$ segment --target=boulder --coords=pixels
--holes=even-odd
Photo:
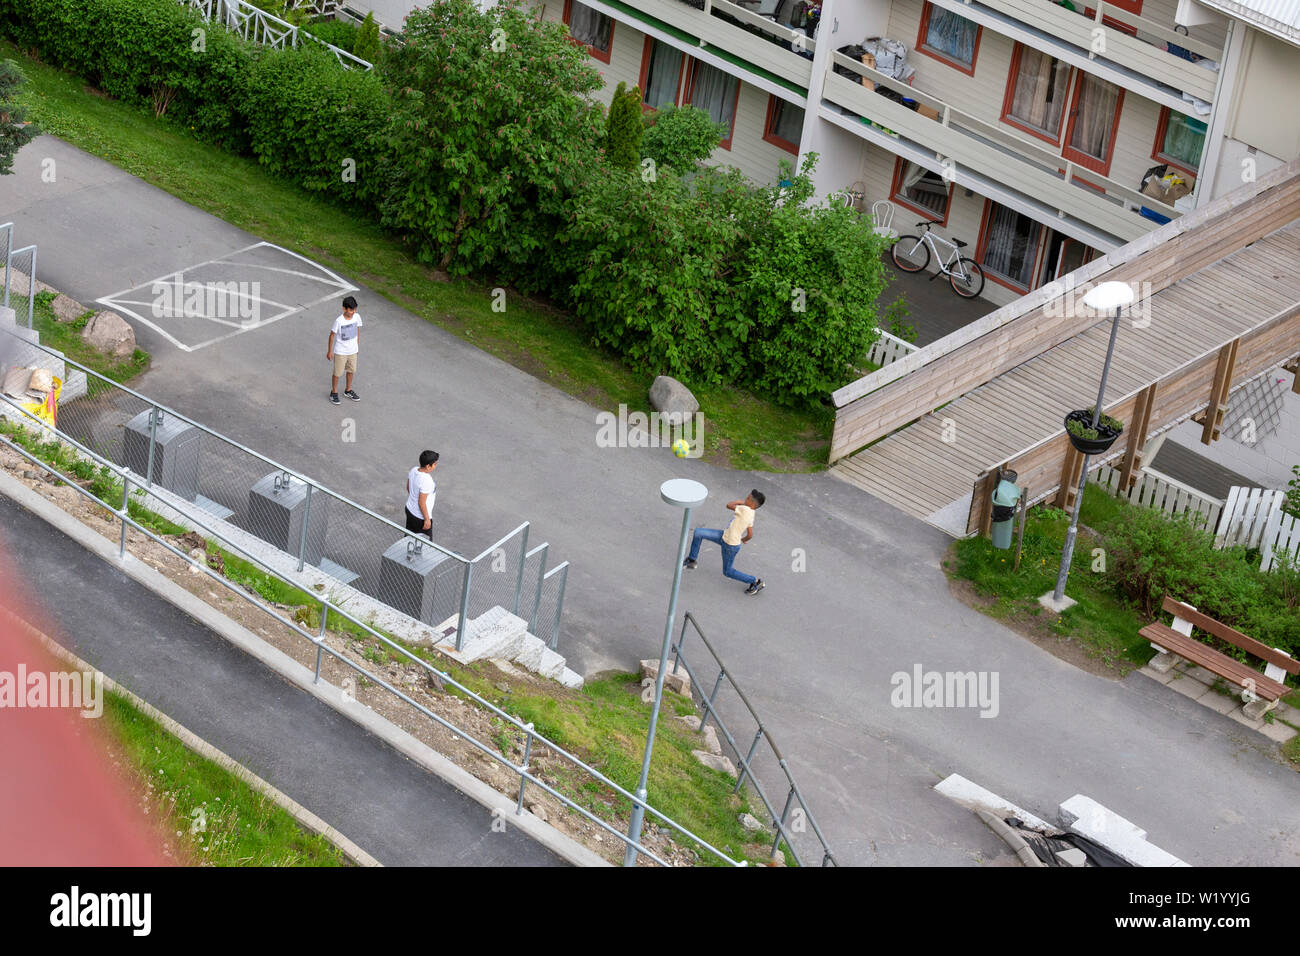
[[[719,756],[698,750],[693,750],[692,754],[701,764],[712,769],[726,773],[733,777],[736,777],[736,769],[731,760],[723,756]]]
[[[752,832],[763,829],[762,823],[749,813],[742,813],[739,818],[739,822],[745,830]]]
[[[70,323],[75,321],[88,310],[84,306],[61,293],[52,300],[51,305],[54,314],[55,320],[61,323]]]
[[[690,390],[679,381],[671,377],[661,375],[655,379],[649,391],[649,398],[652,408],[663,414],[679,416],[678,422],[685,421],[686,417],[698,412],[700,407],[698,401]]]
[[[666,689],[685,696],[691,696],[691,688],[690,677],[684,666],[679,663],[675,669],[670,659],[665,677],[665,685]],[[659,662],[655,659],[640,660],[640,674],[643,679],[648,678],[653,681],[658,677]]]
[[[130,358],[136,347],[134,332],[130,325],[120,316],[114,312],[105,310],[95,313],[87,323],[82,332],[82,339],[93,348],[119,359]]]

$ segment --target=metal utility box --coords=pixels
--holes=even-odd
[[[198,495],[201,432],[195,427],[174,416],[158,411],[153,453],[151,481],[191,502],[195,501]],[[148,409],[131,419],[125,426],[124,439],[124,465],[137,474],[144,477],[149,468],[150,430],[150,416],[155,413],[155,409]]]
[[[463,566],[426,542],[422,544],[410,538],[402,538],[384,552],[382,560],[379,598],[395,609],[426,624],[438,624],[459,611],[460,591],[463,580]]]
[[[310,485],[281,471],[266,475],[255,483],[249,493],[248,530],[263,540],[296,557],[302,548],[301,558],[307,564],[319,567],[324,553],[328,524],[329,495],[322,493],[307,493]],[[306,538],[302,536],[306,521]]]

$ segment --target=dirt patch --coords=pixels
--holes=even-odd
[[[321,679],[349,691],[355,702],[387,719],[503,794],[518,798],[520,776],[464,737],[468,733],[516,766],[523,760],[524,737],[495,714],[438,680],[426,668],[393,651],[376,638],[360,639],[351,633],[327,631],[323,643],[335,653],[321,653]],[[292,620],[313,636],[319,627],[311,609],[275,604],[278,618],[248,601],[198,566],[199,560],[216,575],[224,572],[217,558],[203,554],[204,538],[192,532],[168,537],[170,545],[189,557],[182,557],[133,528],[127,529],[127,551],[298,662],[313,670],[318,659],[314,644],[285,622]],[[122,526],[113,513],[0,443],[0,468],[116,545]],[[529,764],[530,773],[621,832],[628,830],[627,816],[614,808],[615,792],[601,788],[593,793],[583,788],[590,779],[550,749],[534,744]],[[621,863],[625,844],[531,782],[525,790],[524,808],[610,862]],[[559,700],[576,693],[559,685],[511,667],[509,674],[487,661],[470,668],[505,697],[512,687],[532,686]],[[691,848],[678,844],[656,825],[646,821],[642,844],[673,866],[691,866],[699,859]],[[451,731],[374,682],[380,679],[461,731]],[[434,666],[443,669],[450,662],[439,654]],[[493,823],[484,809],[484,826]],[[643,857],[639,865],[655,865]]]
[[[1091,649],[1050,629],[1057,616],[1045,608],[1039,615],[1019,611],[1008,614],[990,614],[989,611],[997,604],[996,598],[978,593],[971,581],[948,574],[949,593],[969,606],[986,614],[1055,656],[1091,674],[1113,680],[1121,680],[1134,666],[1128,663],[1108,664]]]

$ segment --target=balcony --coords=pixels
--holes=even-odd
[[[1140,215],[1139,208],[1144,207],[1172,219],[1182,214],[1178,210],[1093,171],[1081,168],[1049,147],[965,113],[940,98],[914,88],[837,52],[833,56],[833,63],[938,112],[937,120],[862,86],[858,81],[833,71],[828,74],[823,97],[850,114],[870,120],[871,126],[855,120],[842,124],[894,153],[924,157],[925,165],[952,170],[952,177],[959,183],[986,192],[985,183],[993,183],[1005,193],[1021,197],[1062,221],[1072,220],[1082,240],[1099,247],[1113,247],[1132,240],[1156,228],[1157,223]]]
[[[702,10],[683,0],[604,0],[588,4],[623,20],[632,20],[669,27],[670,32],[693,41],[736,65],[752,67],[790,88],[806,93],[810,83],[812,60],[795,50],[804,50],[810,55],[815,48],[814,41],[801,31],[780,25],[730,0],[702,0]]]
[[[1189,106],[1182,96],[1183,92],[1209,104],[1214,101],[1219,73],[1162,48],[1167,43],[1221,65],[1223,46],[1177,33],[1168,25],[1125,11],[1109,3],[1092,0],[1070,0],[1078,8],[1087,4],[1087,15],[1046,0],[933,0],[936,5],[1012,38],[1049,53],[1166,106],[1186,111]]]

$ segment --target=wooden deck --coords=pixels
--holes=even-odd
[[[973,484],[983,471],[1063,432],[1063,417],[1070,409],[1090,407],[1095,401],[1112,322],[1106,318],[832,466],[830,473],[954,534],[965,535]],[[1155,292],[1148,302],[1136,303],[1121,323],[1107,387],[1107,407],[1241,337],[1300,300],[1300,221],[1295,221]]]

